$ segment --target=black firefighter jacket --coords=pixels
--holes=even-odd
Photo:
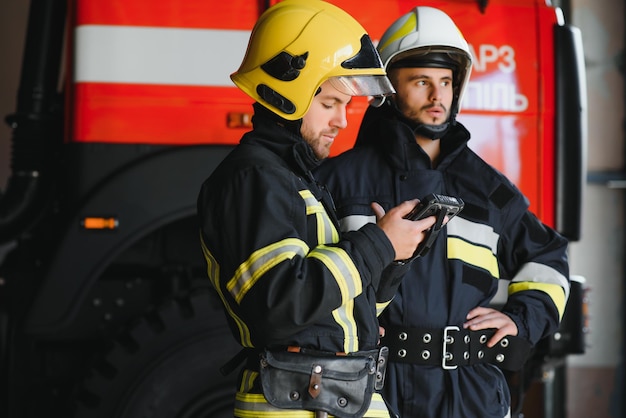
[[[253,348],[299,346],[334,352],[351,352],[374,349],[378,346],[379,332],[376,311],[377,301],[383,305],[391,300],[405,269],[391,268],[383,272],[395,256],[392,245],[380,228],[371,224],[359,230],[340,235],[328,193],[315,182],[310,170],[319,163],[304,140],[279,124],[256,104],[252,131],[244,135],[240,143],[224,160],[203,184],[198,199],[198,210],[203,251],[207,262],[209,279],[222,299],[232,333],[243,347]],[[241,378],[235,416],[279,416],[280,412],[264,404],[254,371],[246,370]],[[387,411],[379,397],[372,400],[372,407]]]
[[[469,132],[459,123],[443,138],[440,163],[433,169],[429,158],[416,142],[411,128],[396,117],[391,105],[366,111],[355,148],[322,164],[315,174],[321,182],[325,182],[335,200],[342,230],[354,229],[375,218],[368,205],[375,200],[387,210],[403,201],[435,193],[459,197],[465,202],[465,209],[443,229],[427,255],[414,261],[395,298],[381,316],[381,326],[441,328],[452,325],[462,327],[470,310],[479,306],[489,306],[501,280],[508,280],[508,300],[502,310],[514,320],[522,337],[534,345],[543,337],[557,330],[569,293],[569,277],[565,239],[539,221],[528,209],[528,201],[513,184],[468,148]],[[455,370],[409,364],[390,364],[384,393],[403,417],[459,418],[463,417],[502,418],[508,412],[510,397],[502,371],[490,364],[459,367]]]

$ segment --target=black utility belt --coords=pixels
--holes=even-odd
[[[308,410],[328,413],[340,418],[355,418],[363,416],[369,407],[373,393],[383,387],[387,358],[387,349],[383,346],[381,349],[340,355],[303,349],[293,350],[263,351],[260,356],[259,371],[265,399],[273,406],[283,409]]]
[[[429,366],[438,366],[448,370],[463,366],[485,363],[491,363],[503,369],[513,371],[521,369],[528,357],[532,348],[531,344],[522,338],[514,336],[507,336],[503,338],[493,347],[487,347],[487,343],[497,330],[491,329],[473,331],[455,326],[448,326],[444,328],[385,328],[385,337],[381,340],[381,344],[389,347],[389,361]]]

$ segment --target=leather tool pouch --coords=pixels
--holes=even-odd
[[[373,392],[382,388],[387,360],[386,355],[386,346],[381,350],[377,350],[340,355],[316,352],[265,351],[261,354],[260,373],[263,391],[268,402],[277,408],[317,411],[323,411],[340,418],[354,418],[363,416],[369,407]]]

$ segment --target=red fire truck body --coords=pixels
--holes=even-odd
[[[231,416],[233,376],[223,377],[216,370],[238,349],[226,326],[220,303],[209,289],[194,222],[196,196],[201,183],[250,127],[251,102],[228,78],[242,60],[250,32],[259,15],[275,1],[235,0],[214,3],[198,0],[72,0],[68,2],[32,0],[17,111],[7,118],[13,130],[14,154],[9,185],[0,198],[0,240],[10,251],[0,263],[0,275],[5,281],[0,298],[0,337],[3,416],[38,417],[53,413],[69,417],[134,417],[151,413],[156,417]],[[472,132],[471,147],[515,182],[531,201],[531,209],[545,222],[572,239],[578,239],[585,136],[585,92],[579,31],[565,24],[559,10],[542,0],[421,1],[334,0],[362,23],[376,43],[389,23],[419,4],[441,8],[454,19],[470,44],[475,61],[459,118]],[[332,149],[334,155],[352,146],[367,100],[355,97],[348,110],[349,125]]]

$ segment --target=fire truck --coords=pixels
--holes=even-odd
[[[274,0],[232,0],[221,2],[198,0],[31,0],[16,110],[5,119],[12,134],[11,174],[0,198],[0,415],[8,417],[232,417],[235,372],[224,377],[218,370],[239,349],[227,328],[220,301],[209,287],[195,223],[196,197],[202,182],[250,127],[251,101],[230,82],[229,75],[240,66],[254,22]],[[472,131],[471,147],[515,182],[532,202],[532,211],[571,240],[580,239],[580,203],[585,176],[586,104],[580,30],[565,23],[560,9],[543,0],[421,0],[419,4],[441,8],[453,18],[470,43],[475,62],[459,119]],[[547,362],[584,351],[580,292],[574,282],[560,336],[541,341],[523,374],[510,378],[516,414],[522,413],[523,395]],[[413,0],[333,0],[360,21],[376,42],[390,23],[419,3]],[[333,155],[351,147],[368,101],[355,98],[348,109],[349,126],[334,145]]]

